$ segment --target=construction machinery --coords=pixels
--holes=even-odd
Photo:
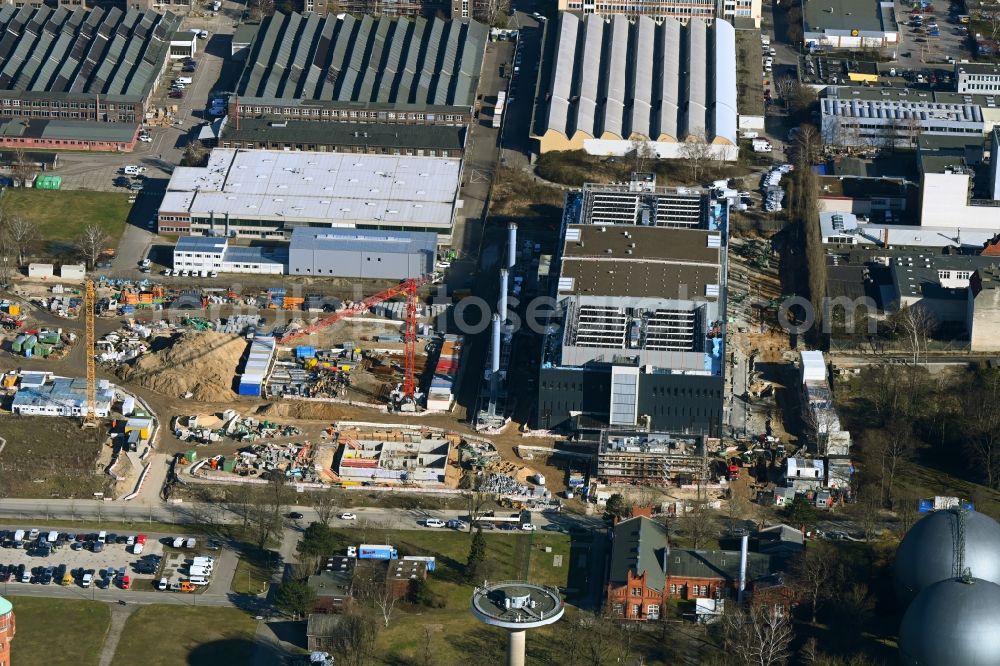
[[[83,428],[97,427],[96,402],[96,346],[95,323],[96,292],[94,282],[87,278],[85,285],[84,309],[85,313],[85,346],[86,370],[86,400],[83,413]]]
[[[360,314],[385,301],[401,295],[406,297],[406,313],[404,329],[405,357],[404,379],[401,389],[401,404],[411,405],[415,403],[416,390],[415,367],[417,323],[417,290],[434,279],[433,273],[418,278],[405,280],[381,292],[355,303],[344,309],[303,328],[286,334],[278,342],[285,344],[324,329],[348,317]]]

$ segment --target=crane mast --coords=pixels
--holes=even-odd
[[[415,363],[415,355],[417,331],[417,291],[419,287],[432,281],[434,275],[426,275],[419,278],[405,280],[383,291],[355,303],[343,310],[321,319],[313,324],[283,336],[278,342],[285,344],[324,329],[348,317],[362,313],[379,304],[394,297],[402,295],[406,296],[406,319],[404,329],[405,359],[405,370],[402,391],[406,399],[413,400],[416,392]]]
[[[86,400],[83,412],[83,427],[94,427],[98,426],[96,411],[96,363],[95,359],[96,351],[95,328],[95,287],[92,280],[87,279],[85,285],[84,309],[85,313],[85,344],[86,366]]]

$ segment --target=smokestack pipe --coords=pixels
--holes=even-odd
[[[508,300],[508,287],[509,271],[505,268],[500,268],[500,278],[501,282],[500,287],[500,294],[498,308],[498,313],[500,316],[502,322],[506,322],[507,318]]]
[[[744,601],[746,583],[749,535],[744,535],[741,540],[740,561],[738,599],[738,604],[742,605]]]
[[[495,314],[492,319],[492,329],[491,372],[495,374],[499,372],[500,366],[501,320],[499,315]]]
[[[517,237],[517,224],[512,222],[508,227],[508,247],[507,268],[509,269],[514,266],[516,259]]]

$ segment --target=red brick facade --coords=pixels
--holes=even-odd
[[[101,141],[82,139],[47,139],[41,138],[8,136],[0,138],[0,147],[18,148],[29,150],[47,149],[52,150],[68,150],[94,152],[133,152],[137,143],[137,136],[128,142]]]
[[[665,588],[666,597],[670,599],[689,600],[700,598],[706,598],[710,599],[725,598],[734,594],[736,590],[736,585],[727,583],[723,578],[697,578],[667,575],[666,579]]]
[[[10,644],[15,634],[15,617],[13,611],[0,617],[0,666],[11,666],[10,648]]]
[[[647,587],[645,574],[637,575],[629,570],[627,584],[613,589],[609,584],[607,592],[607,607],[612,614],[623,619],[640,621],[658,619],[662,614],[663,606],[666,600],[663,590]]]

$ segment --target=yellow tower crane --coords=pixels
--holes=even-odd
[[[95,315],[96,297],[95,286],[92,280],[87,279],[85,285],[84,309],[85,313],[85,339],[86,373],[87,384],[86,389],[86,402],[84,406],[83,427],[97,427],[96,402],[96,366]]]

